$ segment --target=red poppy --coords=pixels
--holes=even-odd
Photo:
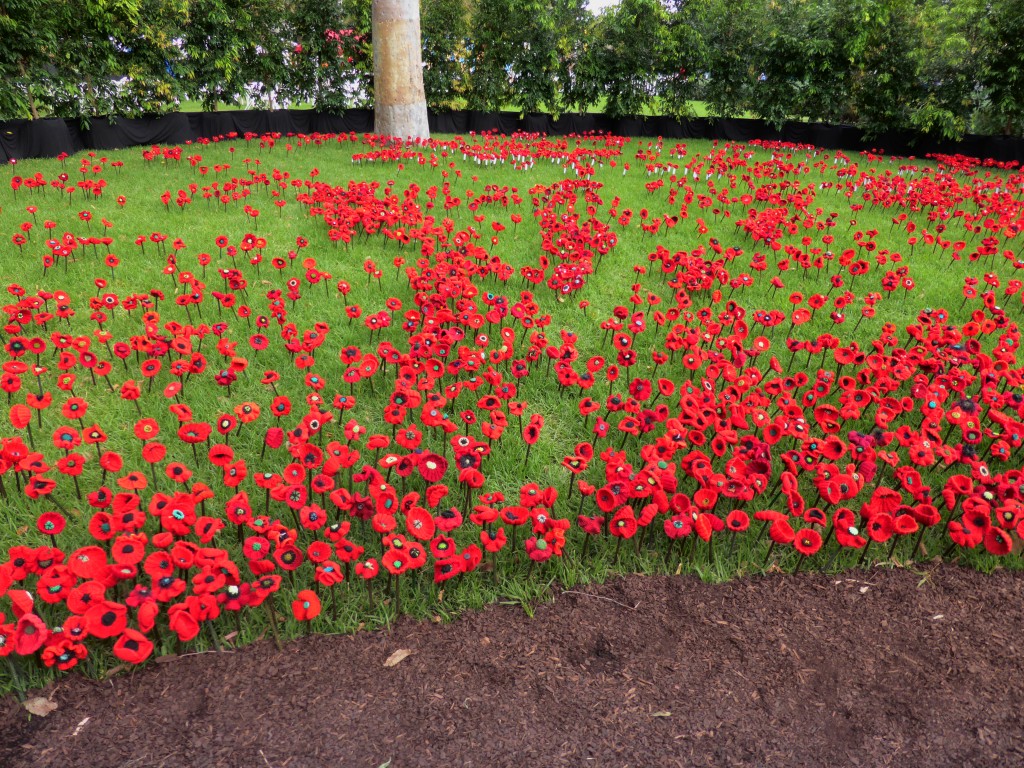
[[[113,646],[113,654],[119,659],[131,664],[140,664],[151,655],[154,648],[153,644],[143,633],[131,628],[126,628]]]
[[[21,615],[18,619],[10,646],[17,655],[24,656],[29,656],[35,653],[46,641],[50,634],[45,622],[33,612],[29,611]]]
[[[102,600],[91,606],[85,613],[86,624],[90,636],[103,639],[108,639],[120,634],[125,630],[127,623],[127,607],[123,604],[107,600]]]
[[[868,535],[873,542],[886,542],[893,536],[895,523],[893,516],[887,513],[880,513],[872,516],[867,522],[867,529]]]
[[[544,423],[543,416],[535,413],[531,417],[522,434],[523,441],[529,446],[535,445],[539,439]]]
[[[788,544],[793,543],[796,537],[796,533],[786,519],[780,517],[772,522],[769,528],[769,536],[774,543],[779,544]]]
[[[406,529],[411,536],[421,541],[429,541],[435,536],[436,525],[433,517],[424,507],[413,506],[406,515]]]
[[[37,529],[41,533],[52,536],[59,535],[64,529],[66,525],[66,519],[58,512],[50,511],[42,513],[37,519],[36,524]]]
[[[822,545],[822,536],[815,528],[804,528],[797,532],[793,544],[794,548],[803,556],[811,556],[818,552]]]
[[[43,663],[46,667],[56,667],[63,672],[73,668],[89,654],[85,645],[69,637],[62,637],[58,639],[51,636],[43,649],[41,656]],[[2,627],[0,627],[0,636],[2,636]]]
[[[609,532],[614,536],[619,538],[630,539],[637,533],[638,524],[632,507],[628,506],[623,506],[614,514],[609,523]]]
[[[163,460],[166,455],[166,446],[157,442],[147,442],[142,449],[142,457],[144,461],[151,464],[155,464]]]
[[[179,641],[187,642],[195,638],[199,633],[201,627],[198,619],[192,612],[190,604],[184,603],[179,603],[170,606],[167,613],[169,629],[176,634]]]
[[[438,483],[444,476],[448,467],[448,463],[446,459],[435,453],[424,453],[419,456],[416,467],[419,472],[427,482],[434,484]],[[431,504],[431,506],[436,506],[436,504]]]
[[[725,526],[730,530],[736,532],[742,532],[748,529],[750,523],[748,515],[742,510],[736,510],[730,511],[726,517]]]
[[[1004,556],[1010,553],[1013,547],[1013,542],[1009,533],[1005,530],[995,526],[991,526],[985,530],[983,542],[986,550],[991,554],[997,556]]]
[[[387,571],[393,575],[398,576],[405,572],[409,567],[410,558],[408,552],[403,549],[388,548],[381,556],[381,562]],[[364,574],[360,574],[365,578],[369,578]],[[360,572],[357,565],[357,573]]]
[[[503,527],[498,527],[497,530],[482,530],[480,533],[481,544],[484,550],[489,553],[497,553],[507,544],[507,538]]]
[[[313,590],[302,590],[297,593],[296,599],[291,604],[293,616],[299,621],[310,621],[319,615],[321,611],[321,603],[319,598]]]

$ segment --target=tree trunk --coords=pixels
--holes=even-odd
[[[30,85],[27,81],[27,70],[25,65],[24,58],[19,61],[19,67],[22,78],[26,79],[26,87],[29,103],[30,113],[33,120],[39,119],[39,115],[35,99]]]
[[[375,133],[404,138],[429,138],[429,131],[422,68],[422,57],[419,8],[419,0],[373,0],[372,17],[373,55],[374,59]]]

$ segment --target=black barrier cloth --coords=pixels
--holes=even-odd
[[[891,155],[920,156],[933,153],[956,154],[1024,163],[1024,139],[968,135],[958,142],[927,141],[909,134],[890,133],[866,140],[858,129],[851,126],[790,122],[776,128],[762,120],[697,118],[681,121],[665,117],[613,119],[601,114],[566,114],[556,118],[544,114],[504,112],[456,111],[428,114],[428,124],[432,132],[458,134],[493,132],[509,135],[518,131],[554,135],[584,135],[597,132],[640,137],[661,137],[668,141],[704,139],[746,142],[756,139],[815,145],[823,148],[856,151],[875,149]],[[373,131],[373,110],[356,109],[335,116],[307,110],[247,110],[206,113],[175,113],[153,118],[95,118],[86,129],[73,120],[53,119],[0,121],[0,162],[73,153],[86,149],[108,150],[139,146],[182,144],[208,139],[279,134],[283,137],[330,133],[365,133]]]
[[[118,118],[112,121],[105,119],[92,120],[89,130],[81,132],[83,142],[89,149],[109,150],[142,145],[165,144],[183,144],[196,138],[196,134],[192,129],[187,115],[183,113],[175,113],[157,118]]]
[[[0,162],[7,164],[10,160],[35,157],[56,157],[62,153],[73,154],[84,149],[85,145],[75,122],[61,119],[42,119],[33,121],[25,120],[0,121]]]

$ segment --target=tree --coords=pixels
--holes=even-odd
[[[594,61],[593,53],[595,17],[589,10],[587,0],[556,0],[553,4],[553,41],[555,49],[554,71],[551,79],[558,84],[555,103],[547,105],[555,114],[572,109],[583,111],[597,100],[598,93],[595,75],[591,68]]]
[[[429,137],[429,130],[423,76],[419,8],[418,0],[374,0],[372,10],[375,133],[391,136],[423,138]]]
[[[865,0],[859,7],[864,19],[863,34],[853,56],[852,106],[856,116],[856,123],[868,139],[889,131],[908,131],[912,129],[912,110],[921,93],[919,52],[921,47],[921,28],[910,0]]]
[[[596,28],[597,45],[593,48],[599,62],[598,71],[603,79],[603,92],[606,99],[606,113],[613,117],[638,116],[654,101],[663,66],[666,47],[667,16],[660,0],[623,0],[617,7],[607,9],[599,16]]]
[[[761,30],[756,27],[754,21],[758,16],[758,3],[754,0],[711,0],[702,16],[701,27],[707,51],[705,63],[707,73],[704,94],[709,111],[718,117],[736,117],[742,115],[751,105],[751,94],[760,74],[756,69],[752,53]]]
[[[516,104],[526,111],[536,111],[541,103],[553,97],[554,85],[547,76],[549,69],[539,58],[551,53],[550,16],[543,0],[477,0],[472,17],[472,29],[469,106],[473,109],[497,111],[510,104]]]
[[[701,30],[701,20],[706,12],[709,0],[668,0],[666,6],[668,18],[664,42],[665,46],[664,57],[665,65],[660,90],[662,108],[666,114],[678,117],[693,117],[695,113],[693,105],[702,98],[703,73],[707,71],[707,45]]]
[[[1018,0],[992,0],[984,29],[985,53],[982,58],[980,79],[987,98],[986,118],[990,127],[1007,135],[1024,135],[1024,46],[1021,42],[1024,37],[1024,16],[1021,12]]]
[[[56,48],[58,39],[58,22],[53,4],[45,0],[9,0],[0,5],[0,41],[0,71],[6,87],[0,89],[0,119],[17,118],[38,118],[40,114],[38,100],[42,94],[40,86],[47,76],[47,69],[52,51]]]
[[[423,0],[421,22],[424,69],[423,73],[425,94],[428,106],[433,109],[455,109],[460,106],[468,85],[467,60],[468,56],[469,12],[466,0]]]
[[[960,139],[966,131],[972,114],[976,109],[979,95],[977,59],[981,53],[982,20],[986,10],[984,0],[928,0],[919,13],[922,28],[921,69],[922,97],[912,110],[912,125],[919,133],[950,139]]]
[[[74,30],[74,34],[61,38],[53,56],[50,100],[53,112],[61,116],[87,118],[98,115],[139,116],[166,112],[176,103],[179,87],[169,67],[181,54],[175,42],[176,31],[187,18],[187,0],[121,0],[117,2],[89,0],[82,3],[58,3],[58,30]]]
[[[219,103],[234,103],[247,92],[251,84],[267,94],[284,74],[284,65],[279,36],[282,32],[284,9],[282,0],[190,0],[189,19],[182,31],[182,43],[186,60],[178,69],[188,84],[189,96],[201,101],[205,110],[215,110]]]
[[[284,39],[288,40],[290,48],[286,55],[288,76],[285,91],[291,100],[309,102],[321,112],[342,113],[346,108],[370,106],[373,102],[372,54],[370,0],[343,0],[339,2],[325,2],[321,0],[289,0]]]

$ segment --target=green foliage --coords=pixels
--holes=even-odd
[[[707,46],[705,97],[710,113],[722,117],[740,116],[751,107],[753,91],[758,75],[751,55],[761,31],[755,22],[757,6],[755,0],[711,0],[699,20],[701,32]]]
[[[117,2],[47,3],[36,0],[13,0],[0,5],[0,74],[13,86],[0,92],[0,117],[37,117],[55,115],[86,119],[99,114],[141,115],[166,111],[177,95],[177,88],[167,64],[181,55],[172,35],[187,18],[187,0],[121,0]]]
[[[831,122],[842,120],[850,98],[850,56],[847,49],[848,41],[858,39],[848,14],[848,2],[811,3],[806,0],[781,0],[769,4],[761,24],[762,32],[756,39],[756,71],[760,74],[753,93],[752,111],[777,127],[786,120],[795,118]]]
[[[371,0],[345,0],[339,3],[325,3],[320,0],[290,0],[285,38],[291,45],[286,58],[288,73],[286,92],[290,99],[311,102],[316,109],[327,112],[342,112],[348,108],[370,106],[373,98],[372,77]]]
[[[804,116],[804,93],[809,84],[814,53],[822,41],[813,39],[811,32],[811,14],[806,13],[801,0],[782,0],[768,5],[762,26],[763,33],[757,40],[754,58],[760,77],[755,89],[753,112],[777,127],[793,116]]]
[[[599,17],[594,34],[595,44],[592,49],[597,71],[600,75],[601,91],[606,100],[606,112],[613,117],[636,116],[643,114],[646,106],[656,101],[660,77],[670,45],[667,39],[667,16],[659,0],[623,0],[620,4],[603,12]]]
[[[592,51],[595,44],[593,38],[594,17],[587,8],[587,0],[559,0],[553,4],[553,44],[555,57],[552,76],[557,85],[553,104],[548,105],[552,112],[559,113],[576,109],[581,110],[594,103],[596,86],[600,81],[595,77],[597,73],[592,68]]]
[[[559,70],[565,78],[571,65],[560,66],[559,53],[571,47],[576,27],[559,29],[559,23],[577,24],[582,18],[581,0],[478,0],[473,15],[473,35],[470,50],[470,75],[471,89],[467,97],[470,108],[496,110],[508,104],[517,107],[523,112],[536,112],[546,107],[557,112],[561,102],[559,92]]]
[[[659,95],[662,108],[666,114],[677,117],[694,117],[693,103],[702,98],[703,73],[707,71],[708,50],[699,23],[706,12],[709,0],[672,0],[668,5],[666,29],[662,39],[663,46],[662,57],[664,63]]]
[[[421,27],[424,87],[428,106],[436,110],[457,108],[463,104],[468,85],[467,48],[469,33],[469,11],[466,0],[423,0],[421,4]]]
[[[469,70],[471,87],[468,96],[468,106],[472,109],[498,109],[502,104],[508,89],[505,61],[511,57],[510,51],[511,45],[504,40],[511,21],[510,4],[500,0],[477,0],[473,13],[473,33],[469,48]]]
[[[988,125],[1007,135],[1024,135],[1024,41],[1024,15],[1017,0],[993,0],[989,4],[989,12],[982,31],[983,47],[981,62],[980,86],[984,90],[986,102],[982,117]]]
[[[791,119],[854,124],[870,135],[906,130],[921,136],[956,140],[968,131],[1024,136],[1024,18],[1017,0],[625,0],[595,16],[585,0],[421,0],[424,84],[431,108],[565,112],[601,109],[616,117],[657,112],[679,117],[695,115],[695,105],[720,118],[754,114],[777,126]],[[53,3],[42,0],[1,0],[0,7],[0,77],[0,118],[160,114],[189,98],[212,110],[221,104],[276,106],[304,102],[329,113],[373,105],[371,0],[87,0]]]
[[[186,94],[201,102],[205,109],[213,111],[218,103],[233,103],[245,95],[248,83],[278,83],[285,73],[283,57],[279,40],[283,30],[283,0],[191,0],[188,21],[183,30],[184,61],[177,69],[187,83]]]
[[[959,0],[955,2],[928,0],[920,15],[922,30],[920,53],[920,78],[923,94],[911,115],[912,128],[921,133],[951,139],[959,138],[966,132],[971,115],[978,105],[977,70],[977,59],[981,51],[982,23],[986,9],[983,0]]]
[[[44,0],[6,0],[0,6],[0,39],[3,43],[0,47],[0,72],[3,76],[5,87],[0,89],[0,119],[36,117],[38,113],[36,102],[42,96],[39,85],[46,77],[47,52],[55,48],[58,37],[55,17],[48,10],[50,4]]]
[[[854,60],[852,102],[858,125],[869,138],[888,131],[904,131],[912,128],[908,106],[916,102],[920,89],[920,63],[916,55],[921,39],[921,28],[908,0],[894,0],[890,2],[866,2],[862,4],[863,24],[862,46],[859,57]]]

